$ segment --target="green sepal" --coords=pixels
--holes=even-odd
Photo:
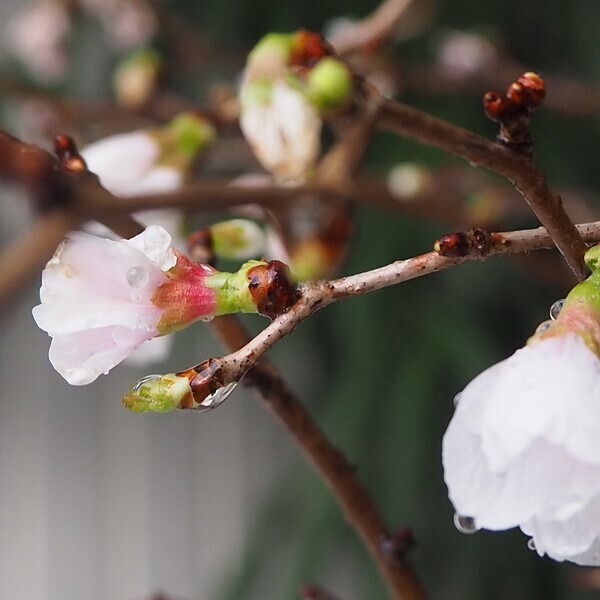
[[[243,264],[237,272],[233,273],[222,272],[207,276],[205,280],[205,285],[215,291],[216,298],[215,316],[219,315],[235,313],[257,313],[257,308],[249,289],[248,271],[255,266],[264,265],[265,261],[250,260]]]

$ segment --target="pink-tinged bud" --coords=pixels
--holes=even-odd
[[[177,330],[202,317],[210,316],[214,313],[216,305],[216,295],[214,290],[206,286],[206,276],[214,275],[216,271],[207,265],[194,263],[186,256],[176,251],[177,263],[168,273],[169,281],[159,286],[152,295],[151,302],[164,311],[157,325],[158,332],[162,335]]]

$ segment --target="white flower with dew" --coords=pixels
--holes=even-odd
[[[55,369],[72,385],[82,385],[90,383],[125,359],[141,344],[158,335],[158,323],[164,311],[152,303],[151,298],[158,287],[170,280],[164,273],[176,265],[176,257],[171,247],[171,236],[159,226],[152,226],[130,240],[113,241],[76,231],[59,248],[42,273],[41,304],[32,309],[35,322],[52,337],[49,358]]]
[[[287,181],[302,181],[313,168],[319,155],[320,147],[321,119],[317,110],[301,92],[281,80],[277,80],[263,93],[254,93],[251,87],[267,85],[262,82],[245,81],[242,87],[240,125],[247,140],[263,167],[279,179]]]
[[[558,561],[568,560],[583,565],[600,566],[600,360],[581,335],[567,330],[536,341],[476,377],[459,396],[457,408],[443,440],[443,464],[450,498],[458,514],[473,518],[476,527],[497,530],[519,527],[532,538],[532,544],[540,556],[545,554]]]

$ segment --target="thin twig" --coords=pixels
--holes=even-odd
[[[561,198],[548,187],[544,173],[532,162],[495,142],[490,141],[472,132],[400,103],[388,100],[380,110],[381,119],[380,126],[428,145],[434,146],[468,160],[473,166],[481,166],[504,176],[511,181],[527,202],[537,217],[547,230],[569,266],[579,280],[585,279],[588,272],[583,259],[586,247],[576,228],[564,210]]]
[[[319,586],[312,584],[307,584],[302,586],[300,592],[300,596],[302,600],[337,600],[334,596]]]
[[[328,281],[321,281],[304,284],[300,300],[285,313],[276,318],[249,343],[239,350],[223,357],[215,359],[219,362],[220,372],[224,378],[223,384],[239,380],[271,348],[281,339],[295,330],[297,326],[318,310],[338,300],[368,293],[469,262],[481,261],[493,256],[504,254],[521,254],[536,250],[554,248],[553,240],[545,228],[489,234],[489,244],[483,249],[472,249],[464,256],[451,258],[432,252],[404,260],[399,260],[387,265],[367,272]],[[586,242],[600,242],[600,221],[577,226]]]
[[[415,0],[384,0],[374,12],[345,32],[330,40],[339,55],[347,55],[362,50],[366,47],[380,44],[392,35],[404,16]]]
[[[370,496],[357,480],[354,467],[348,462],[343,453],[333,446],[274,366],[263,359],[256,363],[243,381],[245,385],[251,387],[274,415],[286,428],[305,455],[331,489],[336,500],[340,505],[346,519],[363,540],[386,582],[392,598],[396,600],[425,600],[426,596],[424,589],[406,558],[400,559],[384,551],[384,543],[389,537],[387,529]],[[237,349],[248,345],[250,338],[237,317],[229,315],[216,318],[211,324],[213,330],[227,348]]]

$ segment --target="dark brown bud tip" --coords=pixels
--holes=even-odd
[[[381,551],[387,556],[393,560],[403,560],[406,556],[416,545],[416,540],[413,531],[410,527],[404,527],[399,529],[391,535],[383,539],[380,544]]]
[[[300,293],[295,285],[291,283],[289,267],[280,261],[275,260],[267,263],[255,266],[248,270],[247,277],[249,281],[249,289],[259,313],[272,319],[285,312],[300,299]]]
[[[434,247],[435,251],[442,256],[449,257],[458,257],[466,255],[468,253],[469,245],[465,233],[460,232],[445,235],[436,240]]]
[[[219,360],[214,358],[210,358],[196,366],[176,374],[179,377],[187,377],[190,383],[192,393],[186,396],[182,401],[180,405],[180,409],[194,409],[204,401],[209,396],[225,385],[223,369]]]
[[[299,30],[295,35],[290,58],[290,65],[305,68],[312,68],[321,58],[334,54],[333,48],[325,40],[321,34],[305,30]]]
[[[544,80],[537,74],[533,72],[527,72],[520,77],[517,81],[523,88],[527,94],[530,106],[533,109],[538,108],[542,103],[546,93]]]
[[[483,101],[483,105],[486,116],[492,120],[497,121],[502,121],[510,109],[510,107],[505,97],[496,92],[488,91],[484,96]]]
[[[213,239],[210,229],[206,228],[195,231],[188,237],[187,242],[188,254],[196,263],[214,264],[215,258]]]
[[[445,235],[438,239],[434,245],[434,251],[443,256],[452,258],[461,257],[471,254],[475,254],[484,255],[488,253],[495,243],[494,237],[488,232],[479,228],[475,228],[465,232],[458,232]]]
[[[86,171],[87,167],[83,158],[80,154],[74,141],[71,137],[64,134],[60,134],[55,137],[54,141],[55,153],[62,167],[67,170],[73,172],[81,172]]]

